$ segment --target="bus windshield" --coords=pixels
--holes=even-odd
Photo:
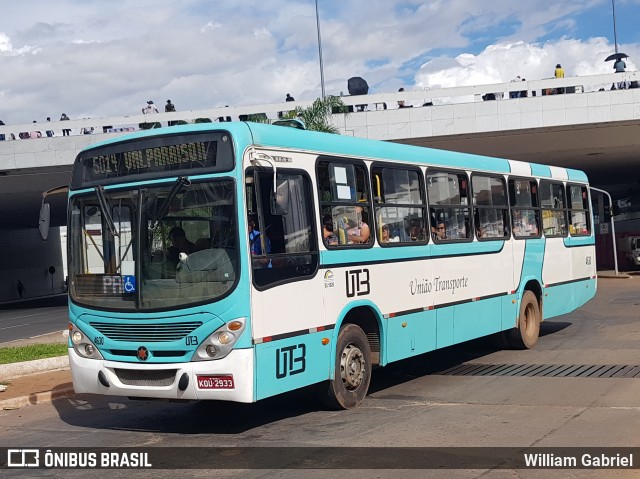
[[[217,180],[193,183],[184,177],[175,182],[153,187],[113,191],[97,188],[91,193],[78,194],[71,199],[69,229],[69,287],[71,298],[81,304],[103,309],[131,311],[167,309],[219,299],[230,291],[236,282],[238,263],[236,205],[234,197],[234,182],[230,180]]]

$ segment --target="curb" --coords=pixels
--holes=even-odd
[[[23,396],[4,400],[0,400],[0,410],[10,410],[19,409],[25,406],[34,405],[52,402],[53,400],[61,398],[71,397],[76,394],[72,386],[68,386],[68,387],[36,393],[32,393],[27,396]]]
[[[68,356],[62,356],[37,360],[0,365],[0,379],[11,379],[36,373],[40,373],[58,369],[62,369],[69,368],[69,361]]]

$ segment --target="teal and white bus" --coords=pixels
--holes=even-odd
[[[317,383],[325,403],[334,408],[353,408],[362,402],[367,394],[373,368],[486,335],[501,333],[510,347],[533,348],[543,320],[575,310],[594,296],[597,282],[588,178],[576,170],[253,123],[242,122],[177,126],[132,134],[84,148],[74,162],[68,202],[69,354],[75,392],[134,397],[251,402]]]

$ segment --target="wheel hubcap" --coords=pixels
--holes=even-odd
[[[362,352],[355,344],[349,344],[342,352],[340,364],[341,376],[343,383],[348,390],[353,390],[358,388],[363,381],[365,369],[365,360]]]

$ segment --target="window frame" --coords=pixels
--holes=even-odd
[[[254,258],[249,247],[248,268],[251,272],[252,284],[257,291],[264,291],[274,287],[295,282],[313,279],[317,275],[320,265],[320,253],[317,238],[318,227],[315,216],[315,204],[312,179],[309,173],[301,168],[281,168],[276,169],[276,178],[281,174],[293,176],[298,175],[302,176],[307,183],[309,204],[308,209],[310,232],[310,251],[303,253],[268,253],[264,252],[260,257],[271,262],[275,260],[306,256],[315,256],[315,266],[308,272],[301,275],[284,277],[261,284],[256,283],[256,271],[278,271],[279,267],[253,268],[253,262]],[[255,186],[255,214],[257,215],[261,234],[263,233],[265,224],[262,194],[259,186]],[[246,197],[246,178],[253,175],[255,183],[256,173],[262,173],[273,179],[273,170],[266,167],[251,165],[244,170],[244,185]],[[248,214],[249,199],[245,197],[245,202],[243,206],[245,218]],[[257,180],[259,185],[261,180]]]
[[[473,209],[472,200],[470,177],[466,170],[462,169],[458,169],[435,167],[428,167],[425,172],[425,189],[428,208],[429,234],[434,244],[446,244],[469,243],[473,241],[474,237],[473,231],[474,227]],[[467,205],[460,204],[456,205],[439,205],[432,203],[429,193],[428,180],[429,175],[433,172],[457,175],[464,175],[467,183]],[[451,210],[460,209],[466,209],[468,212],[470,229],[466,238],[454,238],[441,240],[437,240],[433,235],[431,228],[437,228],[437,223],[432,225],[432,211],[438,209],[447,209]]]
[[[375,236],[374,231],[376,227],[372,204],[372,193],[370,179],[370,171],[364,160],[327,155],[319,155],[316,159],[314,167],[314,171],[316,183],[316,193],[318,197],[317,211],[319,212],[320,224],[320,236],[321,240],[318,245],[322,244],[327,250],[360,249],[365,249],[373,247],[375,242]],[[367,212],[369,219],[368,225],[370,233],[368,243],[359,243],[330,245],[326,243],[322,237],[322,231],[323,209],[327,207],[358,207],[367,208]],[[364,171],[364,178],[367,198],[366,201],[332,201],[323,200],[320,181],[319,168],[324,163],[328,164],[327,169],[332,164],[340,164],[351,165],[355,168],[360,166]]]
[[[564,208],[545,208],[542,204],[541,192],[539,195],[539,200],[541,212],[540,216],[541,220],[542,231],[545,237],[552,238],[565,238],[569,235],[568,206],[567,195],[567,191],[563,182],[561,181],[548,178],[544,178],[539,180],[538,187],[540,192],[542,191],[543,184],[559,185],[564,195]],[[544,218],[543,214],[545,210],[548,211],[563,211],[565,223],[565,232],[562,234],[558,234],[548,235],[545,230],[544,223]]]
[[[424,245],[429,243],[429,232],[428,211],[424,176],[420,167],[415,165],[390,163],[386,162],[375,162],[370,165],[371,198],[373,205],[372,209],[373,215],[376,219],[375,235],[379,246],[384,247],[395,247]],[[385,243],[381,242],[381,230],[377,226],[377,220],[378,210],[389,207],[418,209],[422,210],[422,220],[425,240],[389,242]],[[381,186],[384,191],[383,173],[385,169],[390,170],[410,171],[416,173],[418,178],[420,198],[421,204],[401,203],[376,202],[373,189],[374,181],[374,176],[377,169],[381,175]]]
[[[511,218],[510,222],[510,226],[513,238],[517,240],[538,239],[542,237],[541,213],[540,202],[539,185],[537,179],[534,177],[508,176],[508,198]],[[530,184],[534,182],[537,189],[535,194],[535,198],[537,201],[537,205],[529,207],[517,206],[512,203],[512,181],[528,181]],[[514,212],[526,210],[528,211],[533,210],[536,217],[537,225],[537,235],[527,235],[527,236],[516,234],[516,229],[514,224],[515,218]]]
[[[508,241],[512,236],[511,219],[509,199],[509,189],[508,182],[504,175],[479,172],[474,171],[471,175],[470,184],[471,197],[473,210],[473,234],[477,240],[482,242],[487,241]],[[473,179],[478,176],[480,177],[500,180],[504,188],[505,202],[505,206],[487,205],[482,205],[478,206],[475,201],[475,192],[473,186]],[[481,210],[500,210],[506,213],[506,217],[503,219],[507,222],[503,225],[504,231],[504,236],[500,237],[478,237],[477,232],[476,215],[476,211]]]

